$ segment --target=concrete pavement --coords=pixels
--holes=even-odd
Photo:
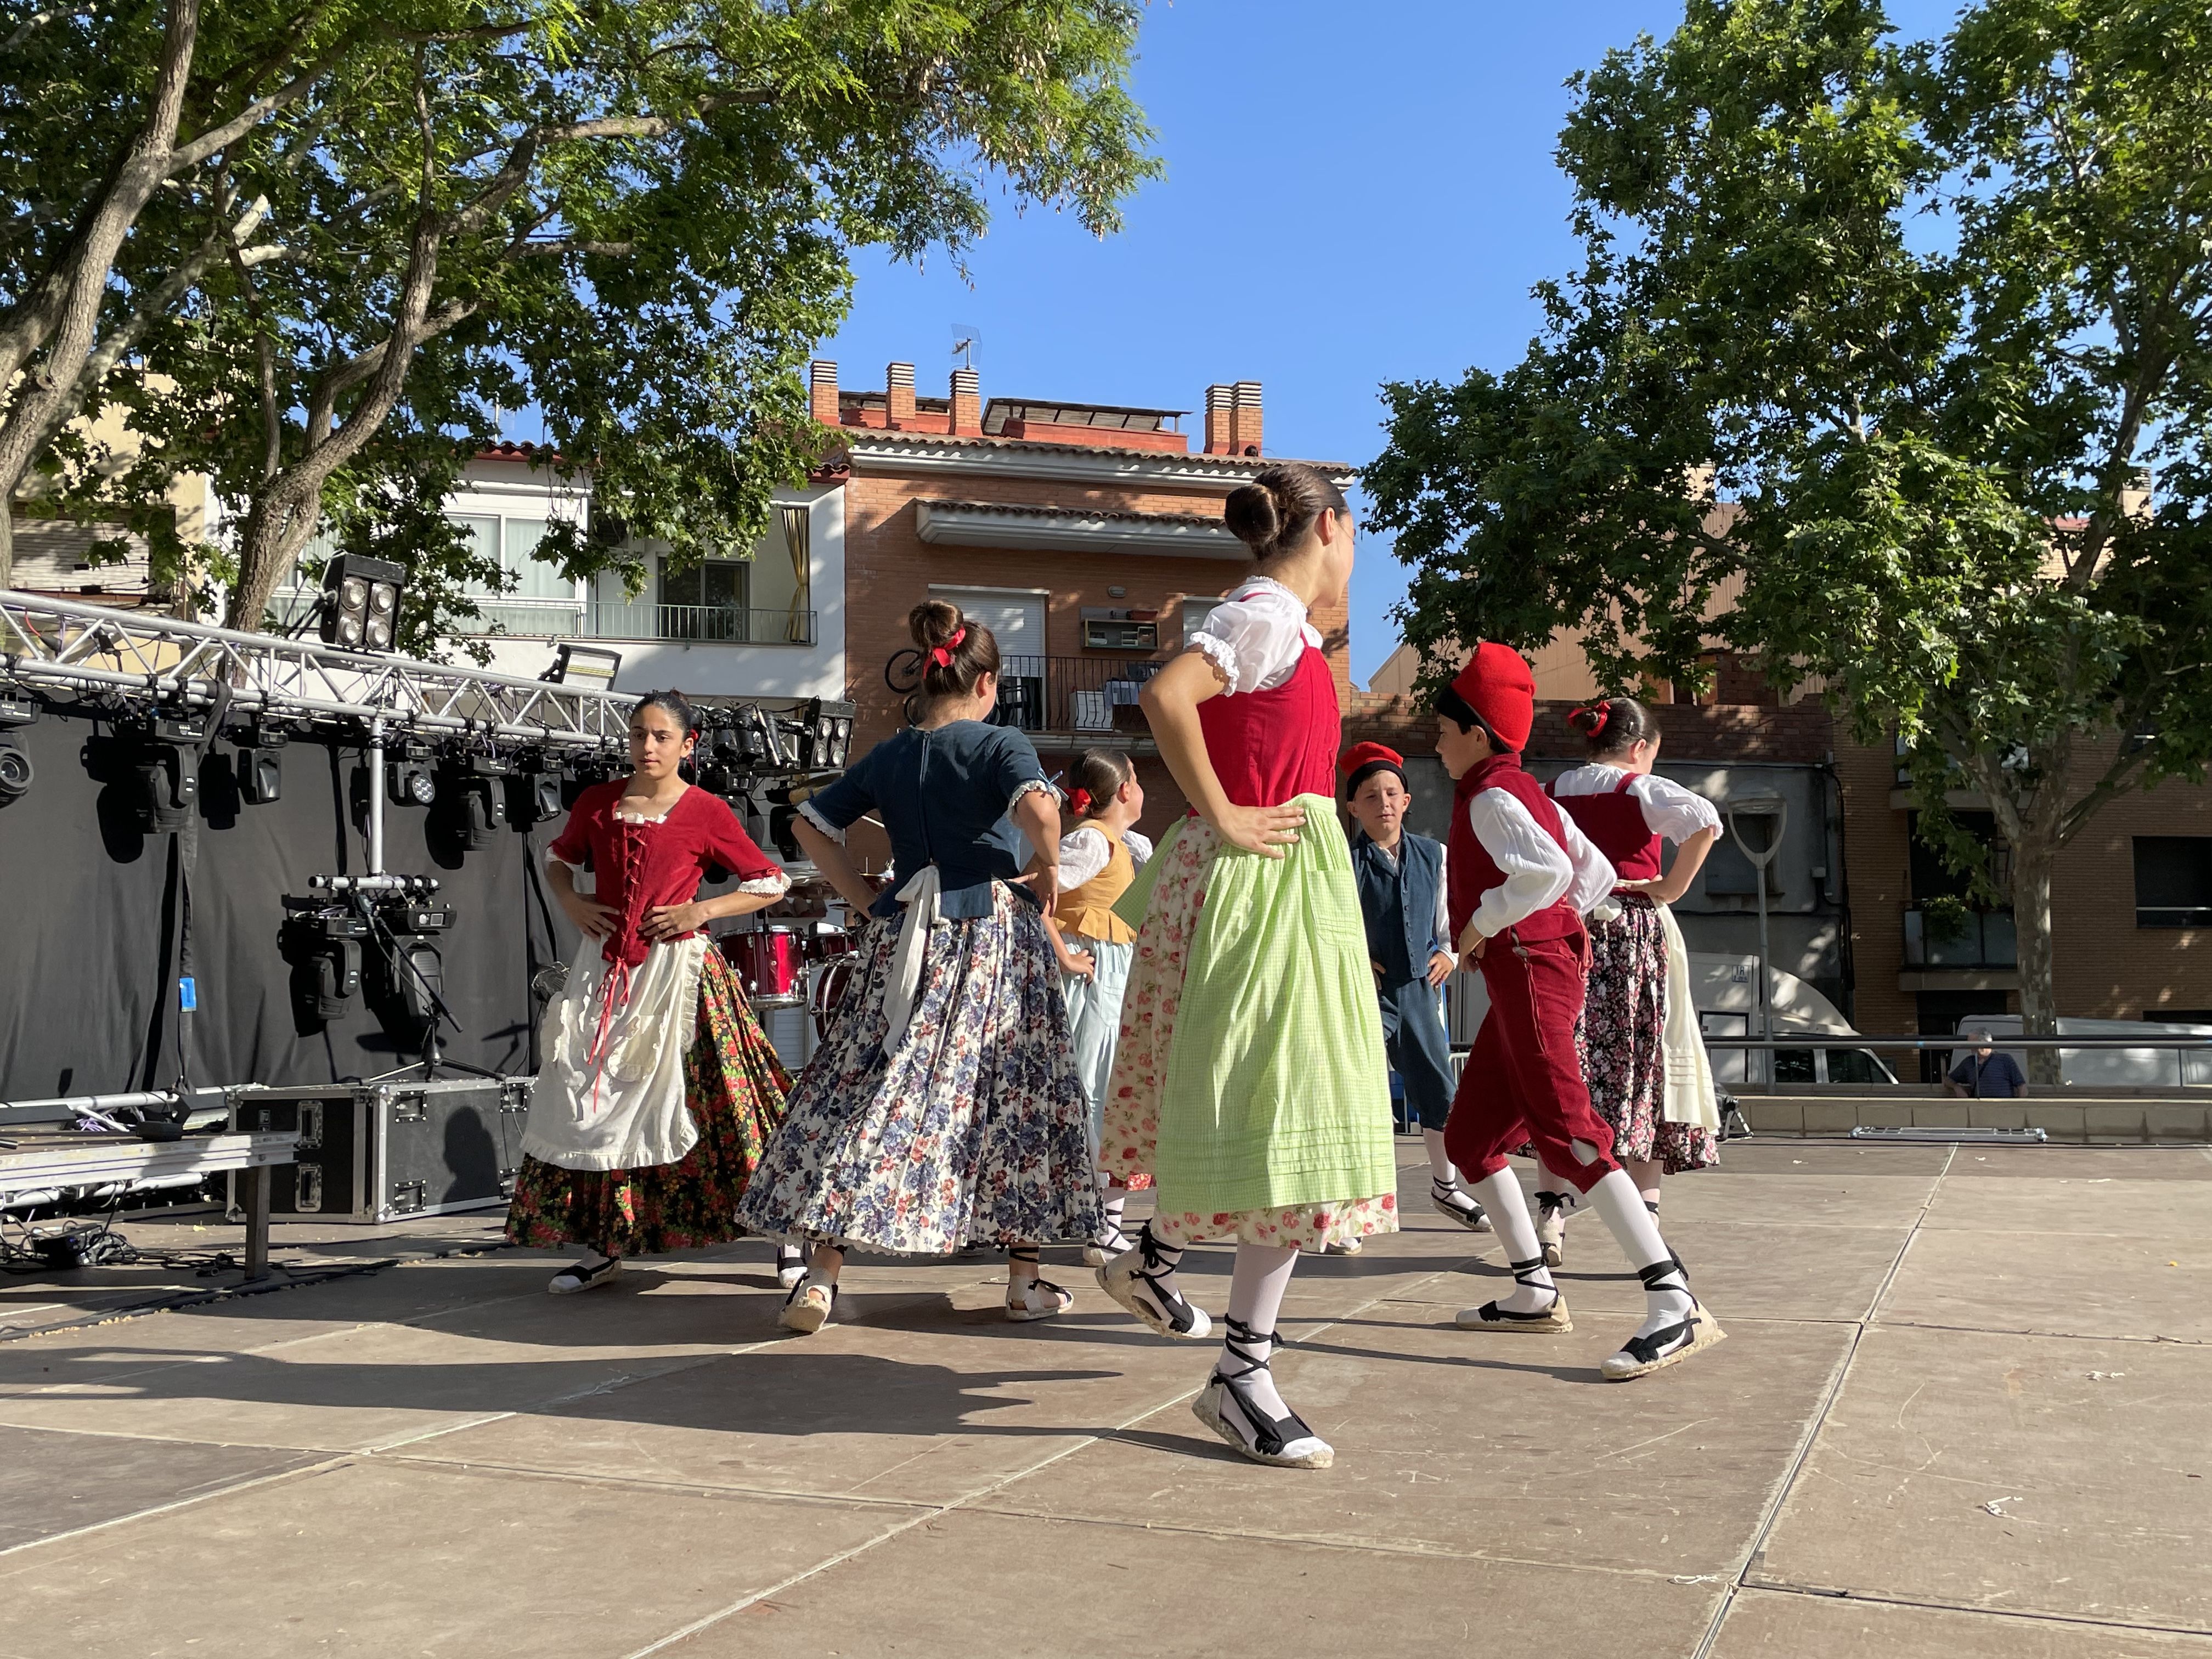
[[[855,1262],[836,1322],[813,1340],[785,1338],[765,1244],[639,1265],[604,1291],[556,1300],[541,1289],[556,1257],[489,1248],[494,1222],[450,1218],[368,1240],[332,1229],[281,1253],[325,1272],[398,1260],[307,1287],[132,1316],[179,1286],[154,1273],[1,1284],[0,1378],[0,1653],[10,1659],[179,1656],[680,1656],[1185,1655],[1468,1649],[1651,1656],[1894,1655],[1907,1659],[2211,1658],[2212,1152],[2198,1147],[1960,1147],[1765,1139],[1729,1147],[1723,1169],[1669,1183],[1666,1228],[1732,1339],[1694,1362],[1628,1387],[1600,1384],[1594,1369],[1638,1318],[1642,1296],[1593,1218],[1570,1227],[1565,1283],[1577,1329],[1553,1341],[1456,1332],[1452,1310],[1499,1293],[1500,1251],[1428,1212],[1417,1143],[1402,1141],[1408,1228],[1355,1257],[1302,1262],[1276,1366],[1289,1399],[1339,1449],[1329,1472],[1256,1468],[1201,1431],[1187,1410],[1213,1350],[1156,1341],[1099,1294],[1068,1251],[1047,1273],[1079,1291],[1073,1316],[1036,1326],[998,1319],[999,1264]],[[1223,1304],[1228,1252],[1186,1257],[1201,1302]],[[131,1224],[143,1247],[179,1229]]]

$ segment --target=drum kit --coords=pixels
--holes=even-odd
[[[823,1038],[850,987],[856,945],[853,933],[824,919],[777,917],[749,930],[720,935],[716,943],[736,972],[756,1009],[803,1008],[811,1015],[817,1042]]]

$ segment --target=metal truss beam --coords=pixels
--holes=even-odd
[[[396,657],[344,651],[322,642],[231,630],[153,615],[0,590],[0,685],[115,692],[186,709],[209,706],[219,683],[229,683],[232,710],[285,718],[382,720],[387,726],[436,733],[470,734],[556,749],[621,747],[635,698],[606,691]]]

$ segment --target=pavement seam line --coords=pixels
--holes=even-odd
[[[1874,1605],[2102,1630],[2176,1635],[2203,1638],[2208,1634],[2204,1627],[2124,1621],[2030,1609],[2003,1608],[1844,1590],[1819,1589],[1778,1580],[1748,1583],[1741,1587],[1753,1591],[1849,1604]]]
[[[270,1474],[60,1533],[0,1548],[0,1558],[73,1540],[133,1522],[156,1516],[270,1484],[323,1474],[356,1458],[356,1454],[349,1452],[335,1455],[303,1467]]]
[[[1941,1189],[1958,1152],[1955,1143],[1948,1149],[1943,1164],[1930,1183],[1920,1212],[1870,1299],[1865,1316],[1857,1324],[1817,1409],[1808,1423],[1735,1572],[1725,1582],[1708,1627],[1692,1655],[1692,1659],[1710,1659],[1727,1618],[1803,1471],[1820,1433],[1844,1387],[1863,1339],[1890,1290]]]

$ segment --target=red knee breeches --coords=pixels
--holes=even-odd
[[[1519,944],[1510,931],[1491,940],[1480,963],[1491,1004],[1464,1070],[1446,1126],[1446,1147],[1452,1162],[1472,1180],[1484,1179],[1504,1166],[1508,1152],[1531,1142],[1545,1166],[1586,1193],[1618,1164],[1612,1155],[1613,1131],[1593,1110],[1578,1059],[1575,1033],[1584,996],[1585,942],[1583,934]],[[1578,1140],[1598,1154],[1587,1164],[1571,1149]]]

